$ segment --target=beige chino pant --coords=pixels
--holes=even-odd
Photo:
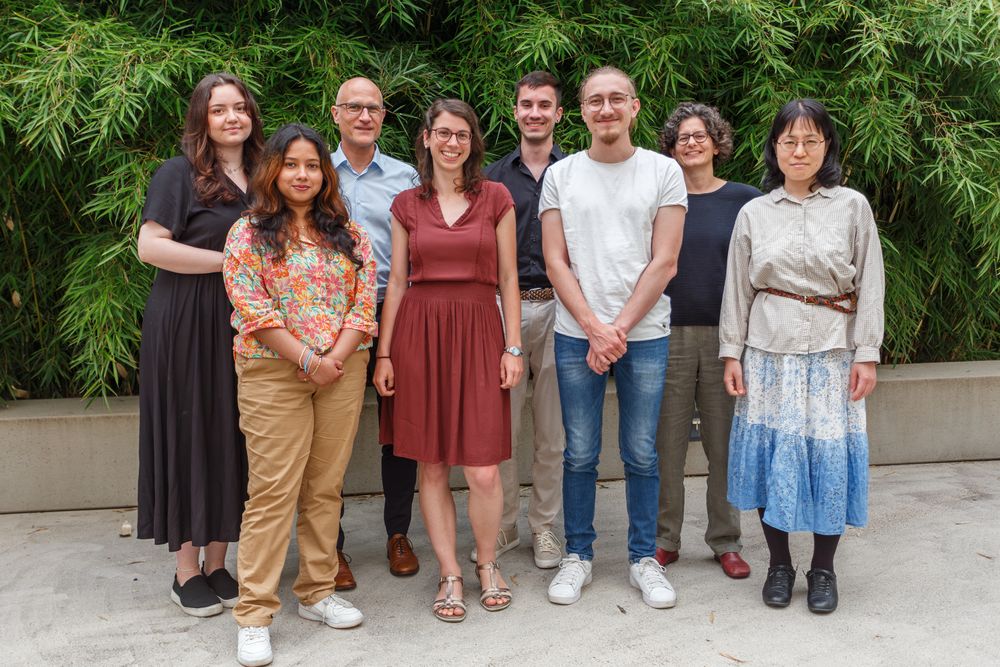
[[[517,451],[522,410],[527,398],[528,370],[534,378],[532,397],[534,454],[531,471],[533,486],[528,508],[528,521],[531,531],[535,534],[552,529],[562,503],[562,467],[565,442],[555,365],[554,340],[555,301],[521,301],[522,318],[521,322],[522,344],[524,352],[525,377],[519,385],[511,390],[512,448],[511,458],[499,464],[504,498],[501,528],[506,531],[516,526],[519,512],[519,482]]]
[[[705,540],[715,554],[741,551],[739,512],[727,501],[728,446],[735,401],[725,391],[723,382],[724,362],[718,358],[719,343],[717,326],[676,326],[671,328],[669,357],[656,443],[659,458],[660,488],[656,544],[667,551],[679,551],[681,543],[681,532],[684,515],[684,468],[689,446],[690,431],[696,403],[700,414],[702,443],[709,465],[706,499],[708,522]]]
[[[353,353],[344,363],[344,375],[334,384],[321,388],[297,378],[297,365],[286,360],[236,357],[241,431],[245,434],[249,470],[248,499],[243,516],[238,552],[239,600],[232,613],[240,626],[268,626],[281,605],[277,591],[288,548],[293,516],[298,509],[297,534],[300,568],[292,590],[303,605],[313,605],[333,592],[338,565],[336,546],[342,500],[343,479],[351,455],[363,402],[368,350]]]

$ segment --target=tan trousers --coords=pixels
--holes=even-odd
[[[304,605],[313,605],[333,592],[338,565],[336,546],[342,500],[343,479],[349,461],[363,403],[368,350],[353,353],[344,363],[344,376],[324,389],[296,378],[297,365],[286,360],[236,357],[241,431],[245,434],[249,469],[248,500],[245,507],[238,550],[239,600],[232,613],[240,626],[268,626],[281,605],[277,591],[288,548],[293,516],[298,509],[296,528],[299,553],[299,571],[292,590]]]
[[[656,543],[658,547],[671,551],[679,551],[681,543],[681,532],[684,515],[684,468],[687,455],[692,421],[696,403],[700,414],[702,443],[709,465],[706,499],[708,522],[705,540],[715,554],[741,551],[739,512],[727,501],[728,446],[734,405],[733,399],[725,391],[723,382],[724,364],[718,357],[718,326],[677,326],[671,328],[669,357],[656,444],[659,458],[660,488]]]
[[[522,409],[527,398],[528,370],[534,378],[532,398],[534,455],[532,466],[533,487],[528,509],[528,523],[533,534],[552,529],[562,503],[562,467],[565,442],[555,365],[553,325],[555,317],[555,300],[545,301],[522,301],[522,342],[524,353],[525,377],[519,385],[511,390],[512,454],[510,459],[499,464],[505,502],[500,527],[506,531],[516,526],[519,510],[519,480],[517,460],[517,448]]]

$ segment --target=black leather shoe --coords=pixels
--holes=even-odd
[[[829,570],[814,568],[806,574],[808,587],[807,600],[809,610],[815,613],[829,613],[835,611],[838,605],[838,594],[835,573]]]
[[[775,566],[769,567],[767,575],[762,591],[762,597],[765,604],[774,607],[786,607],[790,604],[796,573],[795,569],[791,565],[785,564],[780,564]]]

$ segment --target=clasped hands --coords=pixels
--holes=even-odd
[[[327,386],[339,380],[344,374],[344,361],[329,355],[317,358],[322,360],[318,369],[311,375],[307,375],[304,370],[300,369],[297,372],[298,379],[304,382],[310,382],[318,386],[323,387]]]
[[[586,359],[589,368],[597,374],[602,375],[608,371],[611,364],[617,361],[627,352],[627,334],[618,324],[606,324],[596,320],[590,327],[588,334],[588,340],[590,344]]]

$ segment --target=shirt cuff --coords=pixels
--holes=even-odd
[[[730,344],[720,344],[719,359],[731,357],[740,361],[744,349],[744,345]]]
[[[874,362],[878,365],[880,362],[880,350],[878,347],[864,346],[858,346],[855,352],[854,362],[857,363]]]

